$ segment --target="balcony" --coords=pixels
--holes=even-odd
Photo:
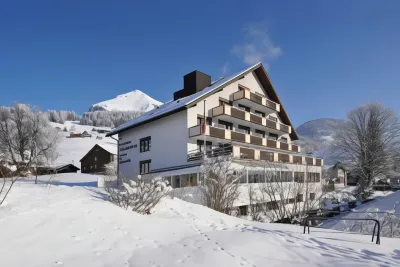
[[[279,112],[280,110],[280,106],[279,104],[272,101],[263,96],[253,93],[248,89],[242,89],[232,94],[231,97],[233,101],[237,101],[244,104],[251,105],[251,106],[255,104],[259,106],[263,109],[267,109],[270,111],[275,111]]]
[[[211,110],[212,117],[232,122],[236,119],[240,120],[239,124],[245,125],[249,127],[254,127],[254,123],[255,124],[269,128],[268,130],[278,134],[283,132],[284,133],[291,133],[291,127],[287,125],[280,123],[251,112],[248,112],[242,109],[232,106],[224,104],[216,107]]]
[[[310,159],[314,162],[313,166],[318,166],[318,167],[323,165],[323,159],[292,155],[284,153],[268,151],[250,148],[234,145],[230,143],[226,143],[217,147],[211,148],[206,148],[206,151],[197,149],[188,152],[188,161],[201,160],[205,155],[208,157],[214,157],[226,155],[232,155],[235,159],[252,160],[258,160],[272,162],[279,162],[291,164],[311,165],[306,163]]]
[[[226,140],[243,143],[259,146],[271,148],[278,150],[278,149],[283,150],[290,152],[299,152],[299,146],[285,143],[286,142],[281,142],[274,139],[264,138],[263,135],[255,133],[248,134],[246,131],[239,129],[230,130],[225,128],[225,125],[220,125],[216,124],[212,126],[206,125],[204,129],[205,131],[205,135],[212,139],[215,139],[215,141],[221,140]],[[197,125],[189,128],[189,138],[200,136],[204,133],[201,131],[202,125]]]

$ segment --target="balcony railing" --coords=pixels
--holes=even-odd
[[[285,142],[279,142],[275,138],[267,136],[265,138],[263,134],[259,133],[252,132],[249,134],[247,130],[243,129],[237,129],[237,128],[233,130],[227,129],[226,125],[220,124],[214,124],[213,126],[207,125],[205,126],[204,130],[204,134],[211,137],[228,140],[260,146],[284,150],[286,151],[299,152],[300,150],[299,146],[293,144],[289,144]],[[201,130],[203,126],[197,125],[189,128],[189,138],[203,135],[203,133]],[[316,162],[317,165],[322,163]],[[312,162],[307,164],[313,164]]]
[[[208,157],[215,157],[232,154],[233,149],[232,144],[225,144],[225,145],[215,148],[206,148],[206,150],[204,154],[204,150],[198,149],[193,150],[188,152],[188,161],[198,160],[204,157],[205,154]]]
[[[244,89],[236,92],[232,94],[232,97],[233,101],[241,100],[242,99],[246,99],[253,102],[273,110],[276,111],[280,111],[280,106],[279,104],[272,101],[263,96],[261,96],[252,92],[251,93],[248,89]]]
[[[276,130],[281,131],[287,133],[291,133],[291,129],[290,126],[277,122],[277,119],[273,117],[271,118],[267,117],[263,117],[262,115],[251,112],[249,112],[242,108],[237,107],[224,104],[213,108],[211,112],[213,117],[224,115],[254,123],[260,125]]]

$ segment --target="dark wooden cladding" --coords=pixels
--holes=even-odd
[[[232,131],[231,134],[231,140],[235,141],[244,142],[246,141],[245,134],[240,133]]]
[[[262,139],[261,137],[253,136],[251,134],[250,139],[250,143],[253,144],[262,146]]]
[[[274,160],[274,154],[273,152],[261,151],[260,152],[260,160],[264,160],[266,161],[273,162]]]
[[[267,139],[267,147],[276,148],[277,148],[277,141]]]
[[[299,146],[295,145],[292,145],[292,151],[295,152],[299,152]]]
[[[288,154],[283,154],[279,153],[278,156],[278,161],[285,162],[289,162],[290,160],[290,158]]]
[[[250,114],[250,121],[254,123],[260,124],[261,126],[262,122],[262,117],[252,114]]]
[[[210,136],[216,137],[218,138],[225,139],[225,130],[223,129],[218,128],[214,127],[210,127]]]
[[[316,159],[316,166],[322,166],[322,160],[320,159]]]
[[[280,125],[280,130],[284,132],[289,133],[289,127],[287,125],[281,124]]]
[[[235,108],[232,108],[231,111],[231,116],[241,119],[245,120],[245,111],[239,110]]]
[[[241,146],[240,151],[240,158],[247,159],[255,159],[255,151],[252,149],[242,148]]]
[[[313,165],[313,158],[307,157],[304,159],[306,160],[306,164],[309,165]]]
[[[293,156],[293,163],[302,164],[302,157],[300,156]]]
[[[280,149],[285,150],[289,150],[289,145],[287,143],[281,142],[280,143]]]
[[[250,100],[251,100],[259,104],[262,104],[262,97],[257,95],[253,93],[250,93]]]
[[[267,119],[266,122],[266,126],[273,129],[277,129],[277,123],[273,121]]]

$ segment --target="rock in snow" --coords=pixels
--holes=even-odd
[[[112,99],[100,102],[91,106],[89,110],[90,111],[104,110],[107,111],[141,111],[145,112],[151,110],[157,106],[162,105],[162,102],[157,101],[139,90],[135,90],[125,94],[119,95]]]

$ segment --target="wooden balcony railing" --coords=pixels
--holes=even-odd
[[[300,146],[294,145],[292,143],[292,151],[295,152],[300,152],[299,147]]]
[[[274,160],[274,153],[272,152],[264,151],[260,151],[260,160],[264,160],[266,161],[273,162]]]
[[[244,98],[245,94],[244,90],[240,90],[238,91],[233,94],[233,99],[234,101],[237,100]]]
[[[218,138],[225,139],[225,130],[220,128],[210,126],[210,130],[209,132],[210,136]]]
[[[261,146],[263,145],[263,139],[260,137],[255,136],[251,135],[250,138],[250,143],[253,144]]]
[[[277,148],[277,141],[273,140],[267,139],[267,147],[273,148]]]
[[[234,117],[244,120],[245,120],[246,116],[246,114],[245,116],[246,112],[239,109],[233,107],[232,109],[231,107],[231,116]]]
[[[254,114],[250,113],[250,121],[254,123],[256,123],[262,125],[262,117],[259,116]]]
[[[255,150],[253,149],[249,149],[241,147],[240,150],[240,158],[245,159],[253,159],[254,161],[255,157]]]
[[[313,165],[313,158],[307,157],[305,159],[307,165]]]
[[[244,142],[246,141],[246,136],[245,134],[232,131],[231,134],[231,140],[235,141]]]
[[[300,156],[293,156],[293,163],[298,164],[302,164],[302,157]]]
[[[273,121],[267,119],[266,122],[266,126],[269,128],[273,129],[277,129],[277,123]]]
[[[262,105],[262,97],[256,94],[250,92],[250,100],[251,100],[261,105]]]
[[[289,131],[290,131],[288,126],[284,124],[281,124],[280,122],[279,127],[280,125],[280,130],[284,132],[289,133]]]
[[[287,163],[290,162],[290,156],[288,154],[284,154],[278,153],[278,161]]]

